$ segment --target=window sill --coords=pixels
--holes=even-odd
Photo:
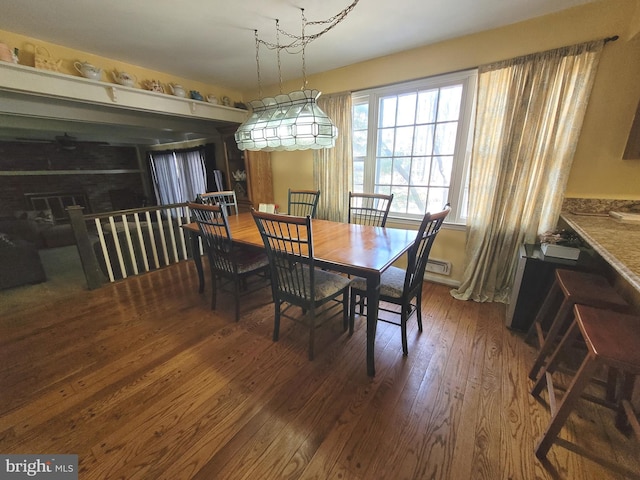
[[[411,219],[399,217],[393,217],[389,216],[387,222],[386,226],[393,228],[417,229],[420,223],[420,221],[416,219]],[[442,228],[450,230],[466,231],[466,224],[453,223],[445,221]]]

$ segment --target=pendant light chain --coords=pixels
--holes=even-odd
[[[276,39],[278,48],[277,49],[277,59],[279,79],[279,86],[280,94],[282,94],[282,81],[281,62],[281,58],[280,54],[281,50],[280,46],[280,42],[279,31],[280,33],[279,24],[279,19],[276,19]]]
[[[321,92],[307,88],[306,47],[310,42],[318,38],[342,21],[360,0],[354,0],[352,4],[338,14],[325,21],[308,22],[302,7],[301,10],[301,36],[289,34],[280,28],[279,19],[276,19],[276,45],[259,39],[258,30],[254,30],[256,45],[256,60],[260,97],[262,93],[259,53],[260,44],[277,52],[277,63],[279,79],[280,94],[272,97],[250,101],[251,115],[236,131],[234,137],[240,150],[259,151],[282,151],[333,148],[338,134],[336,126],[328,116],[316,103]],[[302,67],[303,85],[301,90],[294,91],[286,95],[282,93],[282,77],[281,54],[282,50],[290,54],[302,53]],[[307,25],[328,25],[321,32],[307,36]],[[281,35],[292,39],[288,44],[281,44]]]
[[[289,33],[279,28],[278,21],[277,24],[277,31],[284,36],[292,39],[292,42],[287,44],[281,45],[279,41],[275,44],[266,41],[261,39],[258,41],[271,50],[286,50],[290,53],[299,53],[297,52],[288,51],[292,49],[298,49],[305,46],[323,35],[332,29],[343,20],[354,8],[358,4],[359,0],[354,0],[349,6],[339,13],[328,19],[324,20],[307,22],[306,25],[311,26],[328,24],[329,25],[320,32],[307,36],[303,35],[301,36]]]
[[[301,33],[302,45],[302,64],[303,84],[302,89],[304,90],[307,86],[306,67],[305,46],[306,48],[305,37],[306,18],[304,14],[304,8],[301,8],[301,19],[302,29]]]
[[[260,71],[259,49],[259,45],[260,45],[258,34],[258,29],[254,30],[254,31],[256,47],[256,60],[257,72],[257,76],[259,91],[259,95],[261,98],[263,94],[262,91],[262,87]]]

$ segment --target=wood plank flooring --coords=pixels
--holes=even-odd
[[[504,326],[505,305],[455,301],[446,286],[425,283],[423,301],[424,331],[419,335],[414,321],[409,328],[409,357],[402,357],[399,327],[380,322],[376,339],[376,378],[365,375],[365,320],[358,317],[352,338],[342,331],[340,318],[318,330],[315,361],[307,361],[307,330],[284,319],[279,342],[272,342],[273,308],[268,287],[243,300],[241,322],[233,322],[233,299],[223,297],[216,312],[210,310],[210,290],[198,295],[195,269],[191,263],[180,264],[92,291],[31,299],[18,305],[0,300],[0,453],[78,453],[81,480],[128,479],[363,479],[607,479],[640,478],[639,443],[614,429],[612,412],[585,402],[569,421],[544,464],[535,459],[533,449],[549,418],[548,406],[530,396],[527,374],[535,350]]]

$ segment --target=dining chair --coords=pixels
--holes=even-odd
[[[315,217],[320,194],[320,190],[293,190],[289,189],[288,194],[288,214],[292,216],[298,216],[302,217],[309,216],[314,219]]]
[[[203,204],[207,204],[210,205],[214,204],[218,204],[224,207],[228,216],[230,213],[228,208],[233,207],[234,211],[232,212],[237,215],[239,213],[238,209],[237,198],[235,190],[225,191],[209,192],[201,194],[199,196]]]
[[[315,329],[339,313],[338,308],[342,307],[343,327],[345,332],[348,327],[348,307],[350,279],[334,273],[328,272],[316,267],[313,248],[311,216],[301,217],[252,211],[253,216],[260,232],[267,254],[271,271],[272,291],[275,308],[273,340],[278,341],[281,317],[305,324],[309,330],[308,358],[312,361],[314,357]],[[294,306],[301,307],[302,315],[295,316],[289,312]]]
[[[380,302],[388,302],[400,306],[400,320],[378,318],[378,320],[401,326],[403,356],[408,354],[407,339],[407,321],[415,311],[419,330],[422,333],[421,303],[424,274],[430,251],[434,241],[445,219],[451,210],[448,203],[443,210],[434,214],[428,213],[424,216],[417,233],[415,241],[407,252],[407,269],[391,266],[381,274],[380,295]],[[362,314],[366,296],[366,280],[357,276],[351,283],[349,326],[349,334],[353,334],[355,309],[357,302]],[[379,307],[379,311],[396,312],[395,310]],[[355,297],[359,297],[358,303]]]
[[[385,227],[393,198],[393,194],[388,195],[371,193],[357,193],[349,192],[349,200],[348,223],[360,224],[364,225]]]
[[[222,290],[232,282],[233,287],[230,291],[235,296],[235,320],[238,321],[240,316],[240,299],[241,291],[251,292],[262,286],[249,290],[247,280],[249,276],[260,275],[265,279],[269,277],[269,265],[267,256],[262,252],[250,250],[234,245],[232,239],[229,227],[226,210],[221,204],[210,205],[190,203],[187,205],[195,217],[208,257],[211,274],[212,288],[212,299],[211,308],[216,310],[217,294],[217,280],[220,276]]]

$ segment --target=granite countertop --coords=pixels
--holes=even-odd
[[[581,214],[564,211],[560,216],[564,221],[627,281],[640,293],[640,222],[623,222],[606,215]]]

